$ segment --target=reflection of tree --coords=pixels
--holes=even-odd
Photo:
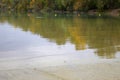
[[[77,25],[74,25],[70,27],[68,27],[68,31],[70,35],[71,39],[71,42],[75,44],[76,48],[76,50],[84,50],[86,47],[86,43],[85,36],[83,36],[82,32],[81,28],[82,30],[82,22],[82,21],[77,20],[79,19],[75,19],[72,21],[74,22],[72,23]],[[77,24],[75,23],[81,23],[81,24]]]
[[[116,56],[114,54],[116,53],[116,49],[113,47],[108,47],[106,48],[98,49],[96,52],[98,56],[106,58],[114,58]]]
[[[39,31],[40,35],[44,37],[45,38],[47,38],[51,40],[56,42],[58,44],[65,44],[67,38],[67,34],[65,29],[66,27],[65,26],[67,25],[64,25],[64,18],[63,20],[59,19],[53,20],[55,19],[43,19],[45,20],[40,20],[42,21],[41,24],[41,29],[39,29]]]
[[[41,37],[46,38],[47,38],[51,41],[53,41],[57,43],[58,45],[63,44],[65,44],[67,37],[66,28],[65,30],[66,23],[64,26],[65,19],[62,19],[62,20],[58,18],[54,20],[53,18],[48,18],[50,19],[45,18],[37,19],[39,18],[31,17],[23,17],[19,16],[21,17],[2,17],[2,21],[1,19],[2,23],[4,19],[4,21],[6,20],[16,28],[19,27],[17,28],[22,28],[23,31],[30,31],[34,34],[41,35]]]
[[[117,51],[120,51],[120,40],[119,42],[120,36],[119,37],[120,31],[120,24],[118,19],[100,19],[94,18],[96,19],[82,18],[75,18],[77,17],[71,18],[63,18],[65,17],[59,18],[36,18],[33,16],[28,17],[24,16],[20,17],[18,16],[16,16],[11,17],[1,17],[0,22],[2,23],[6,21],[11,24],[16,28],[20,28],[24,31],[29,31],[33,33],[34,34],[40,35],[41,37],[49,39],[50,41],[54,41],[55,42],[59,45],[64,45],[69,38],[70,42],[74,44],[76,48],[76,50],[81,50],[86,49],[86,45],[88,45],[89,49],[94,49],[96,50],[96,54],[101,57],[110,58],[114,58]]]
[[[72,43],[74,43],[76,47],[76,50],[81,50],[85,49],[86,41],[85,43],[84,36],[82,36],[79,34],[80,32],[78,27],[69,27],[68,31],[70,32],[71,39]]]
[[[120,36],[117,34],[120,34],[120,26],[119,28],[120,24],[118,19],[118,21],[113,19],[112,20],[110,19],[98,19],[95,21],[90,23],[93,24],[88,26],[89,28],[88,30],[90,31],[87,31],[89,35],[88,40],[88,44],[90,48],[92,48],[97,49],[96,54],[99,56],[109,58],[113,58],[115,57],[115,53],[119,50],[117,48],[120,44],[120,40],[119,42]],[[93,25],[94,23],[94,27]]]

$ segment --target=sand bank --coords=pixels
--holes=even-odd
[[[73,55],[72,59],[69,55],[68,57],[64,56],[58,56],[56,57],[50,56],[42,58],[44,57],[31,58],[13,59],[4,59],[0,60],[0,80],[120,80],[120,60],[118,59],[97,59],[99,60],[89,59],[91,60],[75,58]]]

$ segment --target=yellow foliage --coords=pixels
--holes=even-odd
[[[75,11],[76,10],[80,10],[78,9],[82,8],[83,2],[83,0],[76,0],[74,6],[73,5]]]
[[[77,50],[84,50],[85,49],[86,43],[84,37],[82,36],[81,35],[79,27],[68,27],[68,32],[69,30],[70,35],[72,38]]]

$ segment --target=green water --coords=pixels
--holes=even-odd
[[[120,20],[119,18],[105,17],[87,17],[69,16],[65,16],[47,17],[35,16],[30,15],[26,16],[16,16],[12,15],[14,16],[0,16],[0,58],[21,56],[40,56],[57,55],[72,54],[79,55],[81,59],[81,57],[82,57],[91,58],[89,57],[102,59],[104,58],[109,59],[119,58],[120,56]]]

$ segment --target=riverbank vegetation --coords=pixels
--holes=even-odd
[[[91,10],[99,11],[103,11],[113,9],[120,8],[120,0],[0,0],[0,11],[15,11],[20,12],[24,11],[29,12],[42,12],[40,11],[47,12],[57,11],[60,12],[65,12],[63,11],[73,12],[77,11],[78,12],[83,11],[85,12]]]

